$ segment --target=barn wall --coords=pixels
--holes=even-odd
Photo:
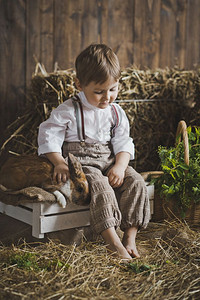
[[[0,0],[0,103],[1,107],[0,126],[2,133],[7,125],[17,117],[24,106],[26,90],[30,83],[31,76],[34,72],[36,62],[38,61],[44,64],[48,72],[52,72],[56,61],[61,69],[73,68],[75,58],[80,51],[92,42],[103,42],[112,47],[118,55],[123,68],[133,65],[141,68],[172,67],[176,64],[181,68],[192,69],[200,63],[200,0],[72,0]]]

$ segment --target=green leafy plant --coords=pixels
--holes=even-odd
[[[70,266],[70,265],[62,261],[58,258],[50,259],[41,257],[35,253],[30,252],[26,252],[22,251],[24,252],[11,253],[8,258],[6,263],[5,264],[7,267],[11,265],[11,266],[15,266],[20,269],[23,269],[27,271],[42,271],[40,270],[49,271],[57,271],[61,269],[65,271],[67,271]]]
[[[184,158],[184,146],[183,141],[179,142],[175,147],[167,148],[159,145],[158,151],[161,162],[161,166],[163,173],[160,177],[152,179],[151,182],[155,184],[155,189],[159,192],[160,196],[167,200],[173,198],[183,218],[189,207],[194,203],[200,203],[200,127],[194,126],[193,127],[189,126],[187,129],[189,146],[189,165],[186,164]],[[178,136],[177,139],[181,137]]]
[[[21,269],[32,270],[37,270],[39,269],[37,261],[37,258],[35,254],[33,253],[25,252],[27,253],[17,253],[10,256],[9,262],[11,265],[15,265],[19,268]]]
[[[127,264],[128,271],[131,271],[135,273],[136,274],[143,273],[144,271],[147,275],[148,274],[153,270],[154,270],[159,267],[155,265],[153,265],[145,264],[141,262],[135,261],[137,262],[132,262]]]

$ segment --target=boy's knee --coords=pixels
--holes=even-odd
[[[131,184],[135,182],[136,184],[138,181],[138,184],[145,185],[145,182],[143,178],[140,173],[136,172],[133,168],[131,169],[129,169],[127,173],[126,171],[125,178],[125,180],[130,183],[131,183]]]

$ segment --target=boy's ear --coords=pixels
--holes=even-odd
[[[76,76],[74,79],[74,80],[76,88],[80,91],[82,91],[82,88],[79,80]]]

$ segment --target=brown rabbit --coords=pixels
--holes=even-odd
[[[57,200],[62,207],[66,207],[66,199],[70,202],[80,205],[84,205],[89,204],[89,188],[87,180],[80,163],[76,157],[73,154],[69,153],[68,158],[68,165],[69,169],[70,177],[65,183],[59,183],[53,182],[53,170],[54,168],[52,164],[47,158],[43,157],[39,157],[35,155],[30,155],[14,156],[9,158],[3,165],[0,171],[0,184],[10,190],[19,190],[28,187],[36,186],[53,193],[56,196]]]

